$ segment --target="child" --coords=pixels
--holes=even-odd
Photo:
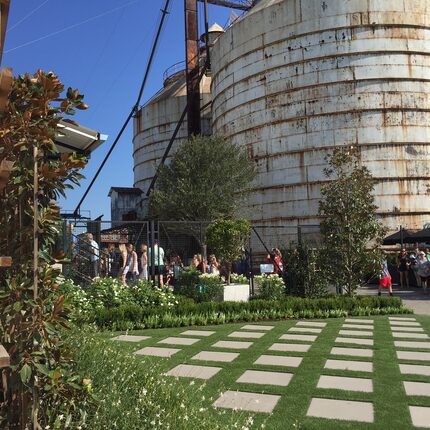
[[[391,296],[393,295],[392,290],[392,281],[390,273],[389,273],[387,261],[385,252],[383,254],[382,260],[382,264],[381,266],[382,270],[379,275],[379,281],[378,296],[381,296],[382,290],[382,288],[387,288],[388,286],[389,295]]]

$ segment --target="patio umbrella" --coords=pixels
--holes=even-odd
[[[402,237],[403,239],[403,243],[412,243],[416,241],[410,239],[414,234],[406,230],[403,229],[391,235],[386,237],[383,242],[383,245],[392,245],[401,244],[402,242]]]
[[[416,243],[414,242],[421,243],[430,243],[430,228],[426,228],[410,235],[408,239],[408,243]]]

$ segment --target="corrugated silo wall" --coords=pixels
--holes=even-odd
[[[425,0],[262,0],[250,13],[219,38],[213,50],[213,132],[228,137],[238,145],[247,147],[258,164],[258,177],[250,199],[248,213],[255,224],[318,224],[317,213],[326,154],[338,145],[351,144],[361,147],[361,157],[378,181],[375,191],[379,214],[390,229],[397,229],[401,224],[410,228],[419,228],[430,219],[430,148],[428,144],[430,132],[430,2]]]
[[[176,76],[172,76],[166,83],[165,87],[140,109],[134,120],[133,150],[134,166],[134,186],[143,190],[139,216],[145,216],[147,209],[147,201],[144,197],[178,122],[186,104],[185,72],[179,72]],[[211,77],[203,76],[201,84],[201,106],[204,107],[210,100],[210,89]],[[175,152],[179,142],[187,137],[187,123],[186,118],[180,129],[176,139],[171,149],[166,163],[168,163]],[[206,134],[210,134],[211,121],[210,108],[206,107],[202,112],[202,131]]]

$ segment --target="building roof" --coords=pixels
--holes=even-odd
[[[208,32],[225,32],[225,31],[218,23],[214,23],[208,30]]]
[[[118,193],[127,194],[134,194],[139,195],[143,192],[142,191],[140,188],[128,187],[111,187],[109,193],[108,192],[108,197],[110,197],[112,192],[114,191]]]

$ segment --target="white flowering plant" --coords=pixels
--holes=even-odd
[[[257,285],[258,294],[258,298],[269,300],[279,300],[285,296],[285,284],[282,278],[276,274],[264,274],[253,277]]]

